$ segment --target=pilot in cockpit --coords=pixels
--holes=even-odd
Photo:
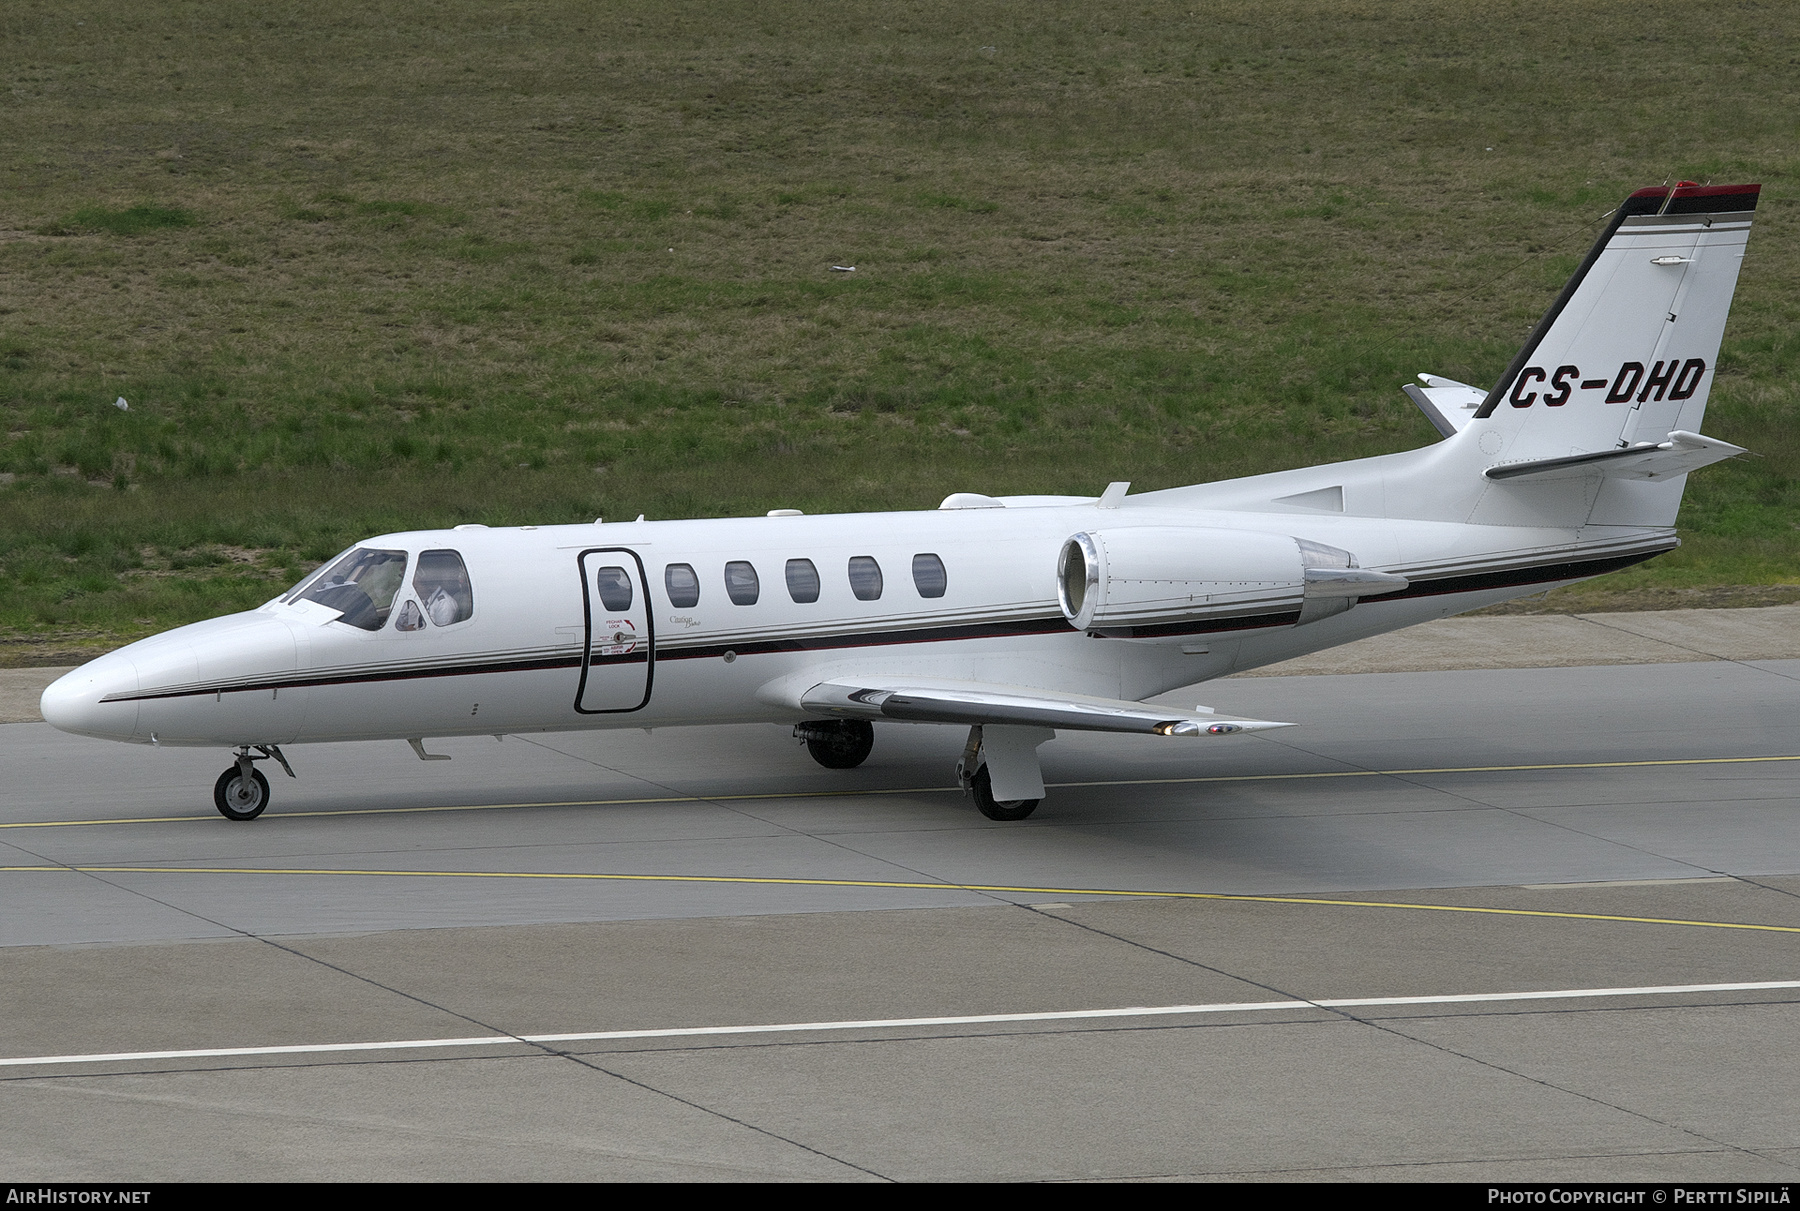
[[[340,611],[339,621],[367,631],[381,630],[402,588],[407,559],[406,551],[354,549],[316,581],[304,582],[287,597],[314,601]],[[420,553],[411,584],[417,599],[405,598],[395,614],[395,631],[417,631],[425,628],[427,619],[441,627],[468,620],[473,614],[472,586],[461,556],[454,550],[430,550]]]
[[[413,588],[423,606],[425,615],[437,626],[446,626],[469,619],[473,613],[472,590],[466,568],[459,554],[451,550],[429,550],[421,553],[413,579]]]

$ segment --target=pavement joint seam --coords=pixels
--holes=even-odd
[[[1600,836],[1558,820],[1544,819],[1533,815],[1527,810],[1478,798],[1466,790],[1445,786],[1430,786],[1419,780],[1412,771],[1391,771],[1390,776],[1407,785],[1455,799],[1477,808],[1499,811],[1518,819],[1542,826],[1563,829],[1607,846],[1613,846],[1716,875],[1723,872],[1700,866],[1622,841]],[[1329,758],[1282,737],[1267,737],[1268,741],[1324,760]],[[1337,758],[1344,763],[1370,774],[1378,773],[1347,758]]]
[[[1759,881],[1757,878],[1739,875],[1732,875],[1731,878],[1738,882],[1792,898],[1800,899],[1800,893]]]
[[[1691,652],[1713,661],[1728,663],[1754,671],[1768,673],[1792,680],[1800,679],[1775,669],[1762,668],[1748,660],[1728,657],[1659,637],[1643,635],[1612,623],[1604,622],[1594,615],[1570,615],[1575,618],[1617,633],[1664,644],[1679,650]]]
[[[1044,1179],[1051,1183],[1096,1180],[1117,1181],[1180,1180],[1186,1178],[1266,1177],[1283,1174],[1316,1174],[1357,1173],[1388,1170],[1412,1170],[1471,1164],[1536,1163],[1564,1160],[1594,1160],[1727,1155],[1736,1153],[1732,1148],[1706,1148],[1604,1152],[1542,1153],[1467,1157],[1447,1160],[1425,1160],[1267,1169],[1190,1170],[1110,1176],[1098,1179],[1088,1178]]]
[[[896,1180],[867,1167],[835,1155],[791,1137],[633,1077],[566,1050],[546,1048],[549,1053],[577,1065],[687,1106],[708,1115],[719,1118],[743,1128],[782,1142],[824,1159],[886,1182]]]
[[[446,1131],[429,1129],[387,1117],[350,1119],[314,1113],[302,1114],[262,1110],[249,1112],[261,1118],[304,1124],[382,1130],[401,1136],[444,1141],[461,1141],[518,1148],[541,1149],[543,1142],[531,1139],[502,1139],[466,1131]],[[197,1101],[192,1098],[167,1096],[156,1097],[126,1090],[91,1087],[80,1091],[85,1095],[149,1105],[180,1105],[192,1112],[242,1118],[245,1111]],[[585,1152],[610,1158],[696,1166],[742,1172],[746,1166],[617,1150],[589,1148]],[[197,1069],[174,1069],[156,1070],[158,1074],[174,1074],[255,1071],[257,1067],[245,1065]],[[567,1059],[550,1052],[528,1057],[481,1057],[487,1059]],[[89,1079],[141,1074],[135,1071],[87,1074]],[[286,1068],[308,1068],[316,1065],[282,1065]],[[627,1078],[620,1078],[630,1084],[641,1084]]]
[[[1547,1078],[1537,1077],[1492,1060],[1484,1059],[1442,1043],[1419,1037],[1385,1023],[1396,1019],[1368,1020],[1370,1026],[1402,1038],[1530,1083],[1571,1096],[1614,1111],[1734,1152],[1779,1164],[1787,1163],[1769,1157],[1754,1149],[1716,1138],[1694,1128],[1683,1126],[1582,1090],[1559,1084]]]
[[[922,878],[935,878],[894,861],[865,853],[842,841],[836,839],[837,834],[807,831],[791,825],[785,825],[737,805],[740,801],[700,798],[695,801],[706,803],[778,831],[781,836],[805,839],[824,844],[852,854],[881,866],[888,866]],[[675,794],[679,789],[663,783],[641,777],[636,780]],[[526,737],[528,742],[556,752],[562,752],[545,743]]]
[[[283,953],[500,1035],[510,1036],[520,1045],[632,1085],[725,1121],[883,1180],[891,1180],[876,1172],[775,1132],[606,1068],[545,1044],[531,1042],[510,1031],[334,963],[264,936],[160,899],[147,893],[101,877],[98,873],[63,863],[55,864],[72,873],[79,873],[116,889],[270,947]],[[51,864],[55,860],[33,853],[41,860]]]
[[[1027,905],[1027,910],[1041,913],[1133,946],[1293,999],[1306,1001],[1321,1010],[1401,1040],[1579,1099],[1687,1136],[1765,1160],[1770,1159],[1754,1151],[1657,1118],[1577,1089],[1567,1088],[1545,1078],[1534,1077],[1497,1062],[1466,1053],[1436,1041],[1420,1038],[1387,1023],[1392,1020],[1361,1015],[1341,1006],[1322,1004],[1259,980],[1237,975],[1188,957],[1079,922]]]

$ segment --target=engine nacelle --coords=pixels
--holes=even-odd
[[[1345,611],[1360,597],[1393,593],[1409,586],[1405,578],[1358,568],[1351,552],[1282,534],[1210,528],[1145,526],[1092,531],[1072,535],[1061,548],[1057,571],[1058,601],[1070,624],[1090,632],[1123,637],[1189,633],[1242,618],[1245,625],[1297,625]]]

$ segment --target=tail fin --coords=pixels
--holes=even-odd
[[[1670,443],[1699,431],[1760,185],[1702,186],[1685,181],[1675,187],[1642,189],[1626,200],[1506,371],[1475,411],[1463,437],[1497,460],[1487,477],[1530,481],[1520,464],[1588,465],[1622,475],[1623,461],[1582,457]],[[1610,482],[1593,504],[1592,523],[1672,526],[1683,484],[1675,462],[1666,474],[1641,473],[1639,479],[1663,479],[1656,487]]]
[[[1664,441],[1672,430],[1699,430],[1760,185],[1701,187],[1685,182],[1676,187],[1643,189],[1628,198],[1474,416],[1504,438],[1506,460],[1548,458]]]

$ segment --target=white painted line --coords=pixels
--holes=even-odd
[[[1523,890],[1545,890],[1554,891],[1605,888],[1667,886],[1738,882],[1734,876],[1704,876],[1702,877],[1633,880],[1618,880],[1519,885]]]
[[[1231,1013],[1252,1013],[1286,1009],[1370,1007],[1501,1002],[1771,990],[1800,989],[1800,980],[1398,997],[1220,1003],[1003,1014],[973,1015],[523,1035],[507,1035],[349,1043],[172,1050],[0,1058],[0,1066],[68,1065],[150,1060],[223,1058],[470,1047],[834,1031],[865,1031],[936,1026],[954,1026]]]
[[[1646,986],[1625,988],[1602,988],[1480,994],[1461,994],[1424,997],[1368,998],[1349,1000],[1317,1000],[1310,1003],[1327,1008],[1521,1001],[1552,999],[1664,995],[1669,994],[1741,991],[1800,988],[1800,981],[1774,981],[1768,982]]]

